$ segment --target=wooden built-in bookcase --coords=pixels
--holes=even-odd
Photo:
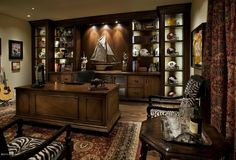
[[[81,58],[84,56],[88,57],[87,70],[96,70],[95,66],[90,60],[98,41],[101,36],[105,35],[107,42],[110,46],[116,58],[118,63],[112,66],[107,67],[105,71],[96,71],[96,76],[107,80],[108,77],[110,83],[120,83],[120,88],[119,90],[121,99],[146,99],[149,95],[158,94],[166,95],[173,91],[177,95],[182,94],[185,85],[189,77],[190,29],[190,4],[179,4],[181,5],[159,6],[156,10],[106,15],[64,20],[54,21],[49,20],[31,21],[32,31],[32,75],[34,83],[34,66],[42,62],[45,66],[45,76],[47,82],[73,82],[76,78],[76,73],[81,70]],[[169,61],[175,61],[179,67],[172,70],[167,69]],[[124,53],[128,57],[126,71],[122,70],[122,64]],[[43,47],[38,47],[37,42],[40,38],[44,40],[45,45]],[[179,54],[173,55],[167,53],[168,48],[174,49]],[[173,32],[177,39],[167,39],[167,35]],[[179,79],[174,83],[169,83],[170,76]],[[44,56],[40,55],[43,50],[45,52]],[[46,31],[41,31],[43,29]]]

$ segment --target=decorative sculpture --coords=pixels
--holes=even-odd
[[[80,59],[82,59],[81,66],[81,71],[86,71],[86,67],[87,61],[88,63],[87,56],[86,58],[84,54],[83,57]]]
[[[122,70],[123,72],[127,71],[128,55],[127,57],[126,51],[125,53],[124,51],[123,57],[122,66]]]
[[[100,87],[104,87],[105,86],[104,81],[104,80],[98,78],[94,78],[96,79],[91,80],[91,86],[93,86],[95,88]]]

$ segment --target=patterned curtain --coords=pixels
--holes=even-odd
[[[208,0],[208,13],[206,31],[205,39],[204,43],[203,64],[204,62],[203,76],[209,80],[210,88],[211,110],[211,124],[215,126],[218,130],[221,133],[231,142],[234,147],[234,157],[236,154],[236,100],[236,25],[236,0]]]

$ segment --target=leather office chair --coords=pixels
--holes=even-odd
[[[0,159],[3,160],[21,160],[30,159],[35,160],[40,159],[55,160],[59,160],[63,159],[70,160],[72,156],[73,144],[71,140],[70,133],[71,135],[71,129],[70,125],[66,125],[62,127],[49,138],[50,139],[45,140],[43,139],[30,137],[23,134],[22,126],[23,126],[24,121],[20,119],[18,119],[0,128]],[[17,129],[15,138],[14,139],[7,142],[4,136],[4,132],[8,129],[12,128],[16,125],[17,125]],[[63,142],[55,140],[64,133],[65,132],[66,132],[65,141]]]
[[[156,95],[148,97],[147,117],[147,118],[151,118],[159,116],[164,114],[165,115],[178,115],[179,113],[180,104],[184,102],[186,102],[190,105],[194,105],[193,104],[196,98],[201,98],[199,97],[203,94],[204,88],[204,79],[202,76],[198,75],[192,75],[187,83],[186,87],[182,96],[170,97]]]
[[[92,70],[88,70],[84,71],[79,71],[76,78],[76,82],[83,83],[90,83],[91,81],[95,76],[95,72]]]

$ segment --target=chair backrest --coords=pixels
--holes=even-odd
[[[77,82],[85,83],[87,83],[85,82],[90,83],[93,78],[94,78],[95,74],[96,73],[92,70],[85,70],[87,71],[82,71],[78,72],[76,79]]]
[[[198,75],[193,75],[193,77],[192,75],[187,83],[186,87],[184,91],[183,98],[188,100],[189,105],[193,105],[195,101],[195,99],[199,97],[203,91],[204,78],[202,76]]]
[[[187,104],[187,106],[191,106],[194,104],[196,98],[200,97],[202,95],[204,87],[204,85],[203,85],[205,81],[203,77],[199,75],[195,75],[191,76],[188,82],[184,91],[183,96],[175,97],[166,97],[155,95],[157,96],[149,96],[149,104],[147,108],[147,117],[149,118],[156,117],[162,115],[171,116],[175,115],[179,116],[179,112],[180,106],[186,106],[185,104]]]

